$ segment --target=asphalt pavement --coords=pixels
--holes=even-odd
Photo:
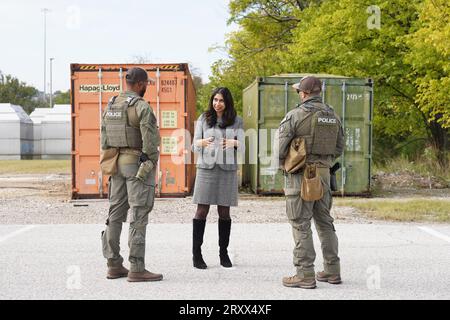
[[[192,228],[190,224],[150,224],[147,229],[146,262],[148,270],[164,274],[164,280],[159,282],[139,283],[128,283],[125,278],[106,280],[106,263],[101,252],[100,234],[105,226],[89,224],[67,225],[0,225],[0,299],[185,299],[192,300],[227,299],[248,300],[362,299],[450,299],[450,224],[427,225],[417,224],[336,224],[339,243],[343,284],[337,285],[319,282],[315,290],[282,287],[281,280],[283,276],[293,275],[295,270],[292,264],[293,243],[290,226],[286,224],[233,224],[229,252],[235,267],[228,270],[219,265],[217,223],[208,223],[206,228],[203,255],[208,267],[205,271],[192,268],[191,246]],[[123,228],[121,244],[126,267],[128,267],[127,225]],[[316,271],[322,270],[322,260],[319,242],[314,229],[315,248],[317,253]]]

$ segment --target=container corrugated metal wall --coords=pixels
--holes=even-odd
[[[161,136],[160,159],[158,163],[157,184],[156,194],[161,197],[180,196],[185,196],[191,193],[195,176],[195,167],[190,146],[194,128],[196,97],[194,85],[187,64],[71,64],[72,79],[72,194],[72,198],[103,197],[107,195],[107,177],[102,177],[99,165],[100,137],[100,109],[104,110],[110,98],[125,90],[125,76],[128,69],[132,67],[140,67],[145,69],[153,81],[148,88],[144,98],[151,106],[157,117]]]
[[[260,194],[279,194],[283,193],[284,178],[281,172],[276,172],[271,168],[272,146],[275,132],[286,113],[296,107],[299,102],[298,94],[291,86],[305,76],[310,74],[286,74],[256,79],[243,93],[243,106],[244,124],[247,135],[247,141],[246,164],[243,169],[243,182],[248,184],[253,192]],[[323,83],[323,90],[322,95],[324,102],[332,106],[342,119],[346,145],[343,156],[336,160],[342,163],[342,169],[338,171],[337,176],[341,194],[366,194],[370,192],[372,140],[373,85],[371,79],[352,78],[330,75],[315,74]],[[253,137],[249,132],[256,132],[257,139]],[[257,143],[249,143],[249,139],[257,140]],[[253,154],[255,161],[250,161]]]

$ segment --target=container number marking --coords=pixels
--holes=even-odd
[[[161,119],[162,121],[161,128],[177,128],[177,111],[162,111],[161,114]]]
[[[161,153],[163,154],[176,155],[177,153],[177,145],[178,145],[176,137],[162,137],[161,140]]]

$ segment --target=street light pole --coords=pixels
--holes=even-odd
[[[46,55],[46,16],[48,12],[50,12],[51,11],[47,8],[44,8],[40,10],[43,12],[44,16],[44,101],[47,101],[46,96],[46,58],[47,60]]]
[[[55,59],[53,58],[48,59],[50,60],[50,108],[54,107],[53,106],[53,99],[52,82],[52,61]]]

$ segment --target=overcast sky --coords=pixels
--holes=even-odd
[[[120,63],[133,62],[135,56],[142,56],[159,63],[187,62],[192,64],[205,80],[209,79],[211,63],[226,56],[224,52],[217,51],[209,52],[209,48],[218,45],[223,46],[226,33],[236,30],[236,26],[227,26],[228,12],[228,0],[149,0],[145,1],[131,0],[124,1],[114,0],[62,0],[58,1],[44,0],[1,0],[0,5],[0,70],[5,74],[10,74],[43,91],[44,74],[44,14],[40,11],[43,7],[51,10],[47,15],[47,88],[50,80],[48,59],[53,56],[53,90],[68,90],[70,86],[70,63]]]

